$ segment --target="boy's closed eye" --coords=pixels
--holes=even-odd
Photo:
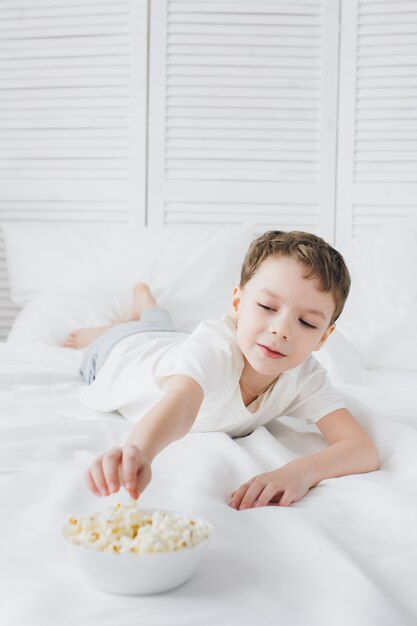
[[[317,327],[310,324],[305,321],[300,319],[300,323],[306,327],[313,329],[316,329]],[[265,305],[258,303],[258,306],[265,310],[269,311],[273,311],[274,309]]]

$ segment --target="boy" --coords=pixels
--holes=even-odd
[[[378,454],[374,444],[331,387],[325,371],[311,353],[321,348],[334,330],[350,290],[350,276],[342,256],[321,238],[309,233],[268,231],[252,242],[243,262],[239,286],[234,287],[231,313],[219,321],[203,320],[191,334],[176,330],[167,311],[158,307],[147,286],[142,284],[137,287],[134,313],[141,316],[141,320],[97,330],[102,333],[91,345],[85,356],[80,372],[91,385],[81,394],[81,400],[90,408],[106,411],[118,409],[121,414],[135,422],[142,415],[123,447],[115,447],[96,458],[86,473],[87,484],[95,495],[108,495],[123,486],[137,499],[151,480],[151,462],[160,451],[189,432],[222,431],[234,436],[243,436],[284,414],[315,423],[330,445],[323,452],[294,460],[275,470],[253,477],[231,494],[230,506],[239,509],[276,503],[283,507],[299,501],[311,488],[326,478],[377,470],[379,466]]]

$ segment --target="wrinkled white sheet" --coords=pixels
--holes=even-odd
[[[93,458],[112,445],[122,445],[133,426],[116,413],[104,414],[88,410],[77,399],[84,384],[76,374],[82,353],[62,348],[0,344],[0,494],[1,500],[0,623],[5,626],[94,626],[173,625],[183,626],[277,624],[288,626],[415,626],[417,619],[417,497],[417,395],[416,372],[361,370],[335,345],[326,362],[331,381],[377,444],[382,462],[381,471],[326,480],[313,489],[299,502],[287,508],[272,506],[236,512],[227,505],[230,493],[252,476],[278,467],[295,457],[323,450],[326,444],[316,426],[304,426],[286,417],[243,438],[232,439],[223,433],[189,434],[160,453],[153,463],[153,479],[139,501],[141,506],[181,510],[207,518],[214,526],[214,534],[197,573],[183,586],[165,594],[132,597],[104,594],[89,586],[65,551],[58,532],[68,516],[99,510],[115,502],[130,500],[126,492],[99,499],[88,490],[83,475]]]

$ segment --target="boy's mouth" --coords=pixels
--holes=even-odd
[[[287,356],[275,350],[270,349],[270,348],[261,344],[257,344],[260,348],[264,355],[268,356],[269,358],[278,359]]]

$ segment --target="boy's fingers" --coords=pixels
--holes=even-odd
[[[136,488],[136,480],[139,467],[138,466],[138,459],[137,450],[132,446],[128,446],[123,450],[122,461],[122,469],[124,481],[125,488],[130,492],[134,488]]]
[[[250,484],[252,483],[254,479],[252,479],[246,483],[242,484],[239,488],[232,493],[230,502],[235,506],[239,507],[240,504],[248,489]]]
[[[151,467],[148,463],[144,463],[140,468],[135,479],[134,486],[129,492],[133,499],[138,499],[141,494],[146,488],[150,482],[152,477],[152,472]]]
[[[139,498],[140,494],[136,487],[135,489],[130,490],[129,493],[130,497],[133,499],[137,500]]]
[[[152,473],[151,466],[146,462],[141,468],[138,474],[137,480],[136,487],[139,493],[143,492],[147,486],[150,482],[152,477]]]
[[[266,506],[270,501],[276,493],[276,487],[272,484],[270,482],[258,496],[257,501],[257,503],[255,503],[255,506]]]
[[[108,484],[110,492],[115,492],[119,490],[119,464],[121,459],[122,453],[121,448],[113,448],[104,454],[102,463],[104,475]]]
[[[236,490],[230,501],[230,503],[233,507],[238,508],[239,508],[241,502],[246,492],[247,487],[243,486]]]
[[[102,466],[102,461],[100,457],[94,461],[91,467],[91,471],[92,477],[102,496],[109,495],[108,487],[105,479]]]
[[[247,489],[246,493],[242,499],[240,504],[240,508],[251,508],[255,500],[257,500],[260,494],[264,489],[264,485],[258,483],[254,483]]]
[[[285,490],[280,500],[279,501],[279,506],[288,506],[291,504],[292,498],[288,490]]]
[[[85,474],[86,481],[89,488],[93,493],[93,494],[97,496],[101,496],[101,494],[98,489],[91,475],[90,470],[88,470]]]
[[[237,500],[240,503],[243,497],[250,486],[258,477],[258,475],[257,475],[255,476],[254,476],[248,481],[240,486],[237,490],[233,491],[231,495],[230,501],[231,503],[233,499],[233,503],[236,504]]]

